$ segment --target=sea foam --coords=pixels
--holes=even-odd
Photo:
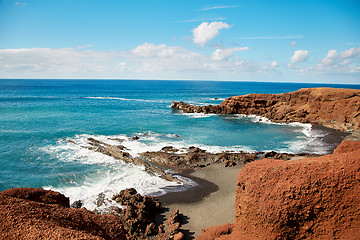
[[[75,175],[73,180],[54,186],[45,186],[44,189],[50,189],[61,192],[70,198],[71,203],[80,199],[86,208],[92,210],[104,211],[111,206],[119,205],[110,199],[114,195],[121,191],[120,190],[133,187],[142,195],[160,196],[170,191],[180,191],[197,184],[193,181],[175,174],[176,177],[183,181],[183,184],[168,181],[149,174],[145,171],[144,167],[127,164],[122,161],[98,152],[95,152],[84,147],[88,146],[86,139],[89,137],[93,137],[99,140],[103,140],[107,139],[108,144],[117,142],[104,136],[96,136],[84,134],[85,135],[78,135],[70,139],[60,139],[56,145],[50,145],[42,148],[41,150],[51,155],[61,161],[75,163],[79,165],[97,165],[95,172],[87,173],[83,173],[85,176],[79,179]],[[100,196],[104,204],[98,205]]]

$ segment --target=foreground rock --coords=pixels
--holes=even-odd
[[[327,155],[316,158],[308,158],[297,161],[287,161],[267,159],[253,162],[246,165],[241,171],[238,176],[235,206],[236,211],[235,223],[206,229],[197,239],[358,239],[360,233],[360,142],[343,141],[332,155]]]
[[[37,189],[11,189],[0,193],[0,239],[94,239],[127,239],[127,233],[121,220],[117,217],[113,215],[97,215],[85,209],[74,209],[63,206],[63,194],[59,202],[53,201],[55,199],[59,199],[59,193]],[[67,199],[67,207],[70,201]],[[30,194],[32,197],[25,196]],[[45,199],[51,199],[49,202]]]
[[[205,113],[228,114],[235,114],[256,115],[265,117],[275,122],[289,122],[312,123],[320,124],[327,127],[339,130],[352,130],[360,128],[360,90],[350,89],[320,88],[303,89],[293,92],[281,94],[251,94],[240,96],[236,96],[225,99],[220,105],[212,106],[198,106],[180,102],[173,102],[171,107],[175,109],[180,110],[186,113]]]
[[[0,192],[0,239],[108,239],[161,239],[166,240],[176,238],[180,240],[183,236],[179,229],[180,224],[177,218],[179,212],[175,210],[163,224],[157,225],[153,219],[155,212],[160,210],[161,206],[159,202],[148,196],[143,197],[137,193],[135,189],[128,189],[121,191],[118,195],[114,196],[114,200],[127,207],[123,210],[119,208],[113,210],[115,214],[104,215],[96,214],[83,208],[79,209],[69,208],[69,199],[60,193],[44,190],[40,188],[20,188],[18,189],[11,189]]]

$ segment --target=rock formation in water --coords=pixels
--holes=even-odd
[[[281,94],[251,94],[240,96],[236,96],[225,99],[220,105],[212,106],[200,106],[192,105],[182,102],[173,102],[171,106],[174,109],[180,110],[186,113],[205,113],[228,114],[235,114],[256,115],[265,117],[275,122],[290,122],[311,123],[320,124],[326,127],[344,131],[358,129],[360,128],[360,90],[350,89],[322,88],[310,88],[303,89],[293,92]]]
[[[17,189],[10,189],[0,192],[0,239],[100,239],[110,240],[115,239],[156,239],[162,240],[177,239],[182,239],[183,235],[179,230],[180,226],[178,216],[178,211],[174,211],[163,224],[156,224],[153,219],[154,213],[160,209],[161,205],[151,197],[139,195],[134,189],[129,189],[121,191],[118,195],[114,196],[115,200],[125,206],[125,209],[114,209],[114,214],[110,214],[104,215],[96,214],[84,208],[76,209],[69,207],[69,199],[57,192],[44,190],[40,188],[21,188]]]
[[[313,158],[291,161],[267,159],[252,162],[246,165],[240,172],[238,176],[235,206],[236,211],[234,224],[230,224],[206,229],[197,239],[313,239],[359,239],[360,231],[360,142],[343,141],[334,152],[334,154]]]

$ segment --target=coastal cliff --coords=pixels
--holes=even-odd
[[[84,208],[78,209],[70,207],[69,199],[60,193],[39,188],[13,188],[0,192],[0,239],[99,239],[158,239],[156,240],[182,239],[183,235],[179,230],[179,211],[173,211],[163,224],[157,224],[153,219],[155,213],[161,209],[161,204],[151,197],[138,194],[135,189],[129,189],[123,190],[118,194],[113,196],[114,200],[126,208],[123,209],[114,207],[112,214],[96,214]],[[81,203],[77,203],[77,208],[81,208]]]
[[[248,163],[239,173],[237,183],[235,206],[236,211],[234,224],[228,224],[207,229],[196,239],[320,239],[358,239],[360,232],[360,142],[344,140],[332,154],[319,157],[292,161],[266,159]]]
[[[281,94],[251,94],[240,96],[236,96],[225,99],[220,105],[198,106],[189,104],[182,102],[173,102],[171,106],[174,109],[180,110],[186,113],[204,113],[227,114],[235,114],[256,115],[268,118],[271,121],[284,123],[293,122],[321,124],[326,127],[344,131],[360,129],[360,90],[350,89],[322,88],[308,88],[292,92]]]

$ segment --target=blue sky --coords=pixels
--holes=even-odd
[[[170,79],[234,80],[255,81],[317,82],[336,83],[360,83],[360,1],[336,0],[267,1],[263,0],[223,1],[198,1],[177,0],[155,1],[124,0],[120,1],[76,0],[0,0],[0,78],[63,78]]]

